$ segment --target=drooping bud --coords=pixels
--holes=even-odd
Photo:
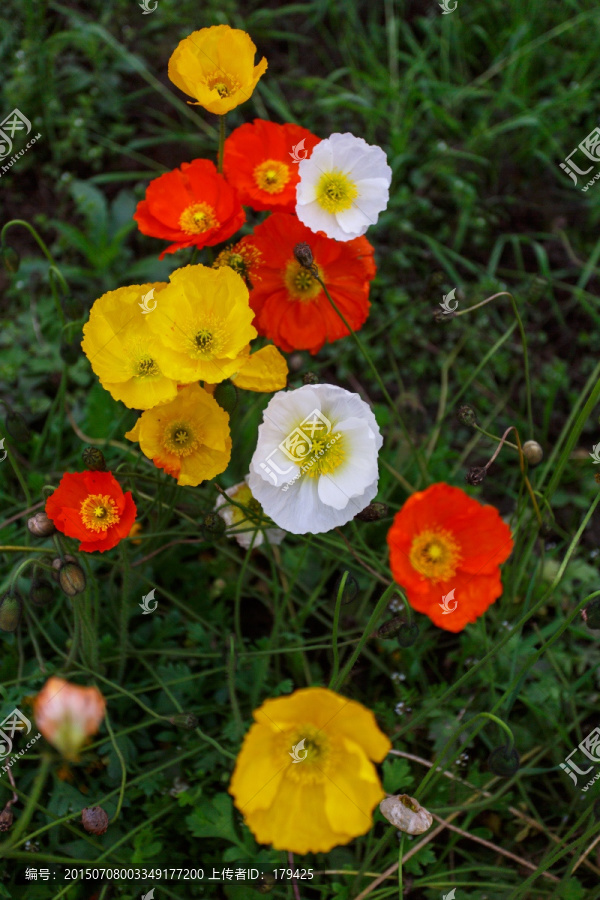
[[[600,598],[596,598],[583,609],[581,611],[581,615],[587,627],[593,630],[600,629]]]
[[[85,591],[86,585],[86,578],[83,569],[75,563],[68,562],[59,569],[59,583],[64,593],[71,597],[75,596]]]
[[[109,822],[108,814],[100,807],[92,807],[82,809],[82,823],[85,830],[89,833],[99,835],[104,834],[107,830]]]
[[[408,648],[414,645],[418,639],[419,631],[419,626],[415,623],[406,623],[406,622],[401,625],[397,635],[397,642],[401,648]]]
[[[359,586],[357,580],[351,572],[348,572],[343,591],[341,601],[342,605],[350,604],[357,598],[359,591]],[[342,573],[336,580],[332,596],[335,603],[336,601],[344,573]]]
[[[254,885],[258,893],[263,894],[269,893],[273,890],[277,883],[275,875],[271,872],[264,872],[259,874],[259,875],[254,883]]]
[[[387,516],[389,512],[389,507],[383,502],[376,501],[371,503],[353,518],[356,520],[370,522],[379,520]]]
[[[196,716],[190,713],[179,713],[169,718],[169,722],[174,725],[188,730],[193,730],[198,726],[199,720]]]
[[[477,425],[477,418],[474,409],[468,405],[461,405],[457,411],[457,418],[461,423],[470,427]]]
[[[447,311],[437,308],[433,309],[433,317],[436,322],[446,322],[452,320],[456,315],[456,311]]]
[[[52,563],[52,569],[56,570],[52,575],[53,580],[57,583],[59,583],[59,574],[61,567],[68,562],[77,563],[76,559],[72,556],[67,554],[64,558],[55,558]]]
[[[54,591],[50,582],[46,579],[34,579],[31,584],[29,595],[29,598],[32,603],[37,606],[42,607],[51,602],[54,598]]]
[[[5,245],[0,248],[0,256],[5,269],[9,272],[13,274],[18,271],[20,263],[20,254],[13,248]]]
[[[313,266],[314,262],[312,251],[308,243],[303,242],[295,245],[293,253],[296,259],[303,267],[310,268]]]
[[[488,766],[493,773],[500,777],[510,777],[516,773],[520,764],[520,759],[516,750],[506,745],[493,749],[488,759]]]
[[[383,816],[392,824],[402,832],[412,835],[422,834],[432,826],[433,816],[413,798],[406,794],[402,794],[385,798],[380,804],[379,808]]]
[[[22,611],[22,599],[16,590],[14,590],[4,595],[0,602],[0,630],[6,632],[14,632],[18,627],[20,622]]]
[[[6,807],[0,813],[0,832],[5,832],[9,830],[12,826],[14,817],[12,812],[10,808]]]
[[[54,533],[56,530],[54,525],[45,512],[41,511],[28,519],[27,526],[31,534],[38,537],[46,537]]]
[[[487,469],[484,465],[484,467],[471,467],[468,472],[465,478],[466,483],[472,485],[477,485],[481,484],[487,475]]]
[[[374,636],[381,639],[388,639],[396,637],[402,630],[405,623],[403,616],[396,616],[378,628],[375,633]]]
[[[22,443],[28,442],[31,436],[31,432],[23,416],[11,409],[7,415],[5,421],[6,430],[11,437],[17,442]]]
[[[102,472],[106,471],[106,461],[104,455],[100,449],[96,447],[91,446],[85,448],[82,453],[82,460],[84,465],[88,471],[98,471]]]
[[[524,443],[522,448],[523,454],[531,466],[537,466],[541,461],[543,457],[543,450],[540,444],[534,440],[529,440]]]
[[[238,402],[238,390],[234,384],[230,381],[225,381],[217,384],[213,396],[222,409],[229,413],[233,412]]]
[[[319,384],[320,380],[316,374],[312,372],[308,372],[304,374],[302,381],[304,385],[310,385]]]
[[[226,529],[226,524],[221,516],[217,512],[211,512],[205,516],[200,530],[205,541],[215,541],[222,537]]]

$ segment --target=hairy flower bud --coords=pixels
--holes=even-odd
[[[456,311],[445,311],[436,307],[433,311],[433,317],[436,322],[446,322],[452,320],[456,315]]]
[[[468,472],[465,478],[466,483],[473,485],[477,485],[481,484],[487,475],[487,467],[471,467]]]
[[[264,872],[260,873],[254,884],[255,887],[258,893],[263,894],[269,893],[273,890],[277,883],[276,878],[272,872]]]
[[[403,623],[399,629],[397,636],[397,642],[401,648],[408,648],[414,645],[418,639],[419,631],[418,625],[414,623]]]
[[[226,524],[221,516],[218,513],[212,512],[205,516],[200,530],[205,541],[215,541],[222,537],[226,529]]]
[[[109,820],[107,813],[100,807],[92,807],[82,809],[82,823],[85,830],[89,833],[99,835],[103,834],[107,831]]]
[[[35,536],[40,537],[46,537],[54,533],[56,530],[54,525],[45,512],[41,511],[28,519],[27,526],[30,533]]]
[[[374,634],[375,637],[383,639],[388,639],[396,637],[402,630],[406,623],[403,616],[396,616],[378,628]]]
[[[543,457],[543,450],[540,444],[534,440],[528,440],[522,445],[523,454],[531,466],[537,466],[541,461]]]
[[[45,578],[43,579],[34,579],[31,584],[29,595],[29,599],[34,605],[42,607],[51,602],[54,598],[54,591],[50,582]]]
[[[308,268],[312,267],[314,262],[312,251],[308,243],[303,242],[295,245],[293,253],[296,259],[303,267]]]
[[[588,628],[594,630],[600,629],[600,598],[596,598],[583,609],[581,611],[581,616]]]
[[[0,630],[6,632],[14,632],[18,627],[20,622],[22,611],[22,599],[16,590],[14,590],[4,595],[0,602]]]
[[[468,405],[461,405],[457,411],[457,418],[461,423],[470,427],[474,427],[477,423],[476,413],[472,407]]]
[[[86,577],[81,567],[75,563],[68,562],[59,569],[59,583],[64,593],[71,597],[81,593],[86,589]]]
[[[7,246],[3,246],[0,249],[0,256],[5,269],[9,272],[14,274],[18,271],[20,263],[20,257],[18,253],[14,248]]]
[[[237,405],[238,401],[238,390],[234,384],[230,381],[225,381],[217,384],[213,396],[216,401],[222,409],[229,413],[233,411]]]
[[[6,807],[0,813],[0,832],[5,832],[9,830],[12,826],[14,817],[12,812],[10,808]]]
[[[100,449],[96,447],[91,446],[84,449],[82,453],[82,460],[84,465],[88,471],[106,471],[106,461],[104,455]]]
[[[318,377],[314,372],[308,372],[304,374],[303,379],[303,385],[311,385],[321,383]]]
[[[356,520],[367,522],[377,521],[387,516],[389,512],[389,508],[385,503],[376,501],[371,503],[353,518]]]
[[[55,558],[52,563],[52,567],[55,571],[52,575],[53,580],[57,583],[59,583],[59,573],[62,566],[69,562],[76,563],[76,558],[70,555],[65,555],[64,559],[62,558]]]
[[[199,725],[199,719],[194,714],[188,713],[180,713],[182,714],[177,714],[169,718],[169,722],[174,725],[188,730],[193,730]]]
[[[488,766],[493,773],[500,777],[510,777],[516,773],[520,764],[520,759],[516,750],[507,745],[503,745],[493,750],[488,758]]]

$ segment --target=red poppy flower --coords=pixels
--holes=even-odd
[[[140,230],[144,234],[174,242],[161,253],[160,258],[181,248],[192,246],[199,247],[212,246],[225,240],[241,227],[245,220],[245,214],[236,193],[210,160],[198,159],[188,163],[182,163],[180,169],[175,169],[153,180],[147,187],[145,200],[139,202],[134,217]]]
[[[46,501],[46,513],[59,531],[80,541],[79,550],[89,552],[96,550],[103,552],[116,546],[122,538],[127,537],[136,518],[137,510],[130,491],[124,494],[118,482],[110,472],[87,471],[80,473],[65,473],[57,489]]]
[[[236,189],[243,204],[259,211],[267,210],[293,213],[296,205],[296,186],[299,180],[298,170],[300,161],[310,156],[314,146],[322,140],[303,127],[288,123],[282,125],[256,118],[253,123],[246,123],[234,130],[225,142],[224,159],[224,172],[227,179]]]
[[[256,315],[253,325],[284,351],[308,350],[314,355],[326,341],[332,342],[346,336],[349,332],[329,302],[319,282],[294,257],[295,244],[305,242],[309,244],[319,273],[336,305],[353,330],[357,330],[365,323],[369,308],[369,283],[376,271],[371,244],[363,236],[343,243],[313,232],[291,214],[274,213],[239,243],[251,245],[260,251],[261,259],[250,266],[248,273],[253,288],[250,292],[250,304]]]
[[[489,505],[483,505],[460,489],[439,483],[412,495],[396,515],[387,537],[390,553],[390,565],[394,579],[405,589],[410,605],[418,611],[427,614],[435,625],[456,633],[477,619],[502,593],[499,565],[507,559],[513,547],[510,530],[500,517],[497,509]],[[453,591],[453,595],[444,603],[452,612],[443,612],[444,597]]]

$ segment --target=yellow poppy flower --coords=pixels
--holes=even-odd
[[[177,381],[165,375],[162,365],[163,348],[158,336],[149,329],[149,321],[156,312],[159,296],[166,287],[165,283],[126,286],[107,292],[95,301],[90,312],[90,317],[83,329],[84,336],[81,346],[101,384],[115,399],[121,401],[130,408],[147,409],[174,398],[177,393]]]
[[[249,294],[242,278],[228,267],[214,269],[199,264],[178,269],[170,275],[170,283],[162,293],[156,311],[149,317],[149,327],[162,342],[164,350],[161,361],[164,372],[182,384],[202,380],[212,384],[221,382],[240,370],[243,361],[249,354],[249,341],[258,335],[252,324],[254,314],[249,304]]]
[[[247,32],[225,25],[218,25],[197,30],[181,41],[171,56],[168,66],[168,77],[181,91],[197,99],[191,105],[200,105],[210,112],[222,115],[233,109],[250,98],[258,81],[267,69],[267,60],[263,57],[258,65],[254,65],[256,47]]]
[[[295,853],[326,852],[335,846],[346,844],[372,827],[372,811],[385,795],[372,760],[381,762],[391,748],[390,740],[378,729],[373,713],[360,704],[323,688],[306,688],[287,696],[268,700],[253,714],[255,720],[243,742],[229,788],[235,803],[258,842]]]
[[[132,430],[124,435],[130,440],[139,442],[142,451],[155,465],[177,479],[178,484],[195,486],[218,475],[226,469],[230,460],[232,443],[229,428],[229,416],[209,394],[196,384],[191,384],[180,389],[175,399],[168,403],[143,412]]]
[[[239,388],[257,392],[269,392],[283,390],[287,384],[288,368],[286,360],[274,345],[269,345],[250,355],[242,365],[238,373],[231,377],[232,382]]]

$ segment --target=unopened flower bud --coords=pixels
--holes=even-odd
[[[465,478],[466,483],[472,485],[477,485],[481,484],[487,475],[487,467],[471,467],[468,472]]]
[[[85,448],[82,453],[82,460],[84,465],[88,471],[98,471],[102,472],[106,471],[106,461],[104,455],[100,449],[96,447],[91,446]]]
[[[27,526],[31,534],[38,537],[46,537],[54,533],[56,529],[54,525],[45,512],[41,511],[28,519]]]
[[[169,718],[169,722],[174,725],[188,730],[193,730],[198,726],[199,722],[198,718],[194,715],[190,713],[180,713],[182,714],[177,714]]]
[[[543,450],[540,444],[534,440],[528,440],[522,445],[523,454],[531,466],[535,466],[539,464],[543,457]]]
[[[55,558],[52,563],[52,568],[56,571],[52,575],[53,580],[57,583],[59,583],[59,573],[62,566],[69,562],[76,563],[76,558],[70,555],[65,555],[64,559],[62,558]]]
[[[407,623],[403,623],[400,628],[397,635],[397,641],[401,648],[408,648],[414,645],[418,639],[419,631],[418,625],[414,623],[411,624]]]
[[[216,401],[222,409],[229,413],[233,411],[237,405],[238,401],[238,390],[234,384],[230,381],[226,381],[217,384],[213,396]]]
[[[474,409],[468,405],[461,405],[457,411],[457,417],[461,423],[470,427],[477,425],[477,418]]]
[[[99,835],[103,834],[107,831],[109,820],[107,813],[100,807],[92,807],[82,809],[82,823],[85,830],[89,833]]]
[[[456,316],[456,312],[452,311],[445,311],[441,309],[437,308],[433,310],[433,317],[436,322],[446,322],[451,320]]]
[[[401,616],[396,616],[378,628],[374,635],[377,637],[383,639],[388,639],[396,637],[402,630],[405,624],[405,619]]]
[[[0,250],[0,255],[3,264],[6,270],[11,273],[15,273],[18,271],[20,263],[20,257],[18,253],[14,248],[7,246],[3,246]]]
[[[303,267],[308,268],[312,267],[314,260],[311,248],[308,243],[303,242],[295,245],[293,253],[296,259]]]
[[[371,503],[364,509],[354,517],[357,520],[367,522],[377,521],[387,516],[389,512],[389,508],[385,503],[376,501]]]
[[[4,595],[0,602],[0,630],[6,632],[14,632],[18,628],[22,612],[22,600],[19,594],[15,590]]]
[[[359,592],[359,586],[357,580],[351,572],[348,572],[344,586],[341,602],[344,605],[352,603],[357,597]],[[341,574],[336,581],[333,590],[333,599],[336,603],[338,594],[344,573]]]
[[[34,605],[42,607],[51,602],[54,598],[54,591],[50,582],[46,579],[34,579],[31,584],[29,595],[29,599]]]
[[[493,773],[500,777],[510,777],[516,773],[520,764],[520,759],[516,750],[506,745],[493,749],[488,759],[488,766]]]
[[[83,592],[86,587],[86,578],[84,573],[80,566],[75,563],[70,562],[60,568],[59,573],[59,583],[64,593],[71,597],[75,596]]]
[[[316,374],[312,372],[308,372],[304,374],[303,379],[303,385],[310,385],[319,384],[320,380]]]
[[[201,533],[205,541],[215,541],[222,537],[226,529],[226,524],[221,516],[215,512],[207,514],[204,518],[201,528]]]
[[[4,808],[0,814],[0,832],[5,832],[9,830],[12,826],[14,817],[12,812],[10,808]]]
[[[6,430],[10,436],[17,442],[22,443],[29,441],[31,436],[31,432],[24,418],[20,413],[10,410],[6,417],[5,422]]]
[[[269,893],[273,890],[277,883],[276,878],[272,872],[264,872],[259,874],[259,875],[254,883],[254,885],[258,893],[263,894]]]
[[[581,616],[588,628],[595,630],[600,629],[600,598],[596,598],[583,609],[581,611]]]

